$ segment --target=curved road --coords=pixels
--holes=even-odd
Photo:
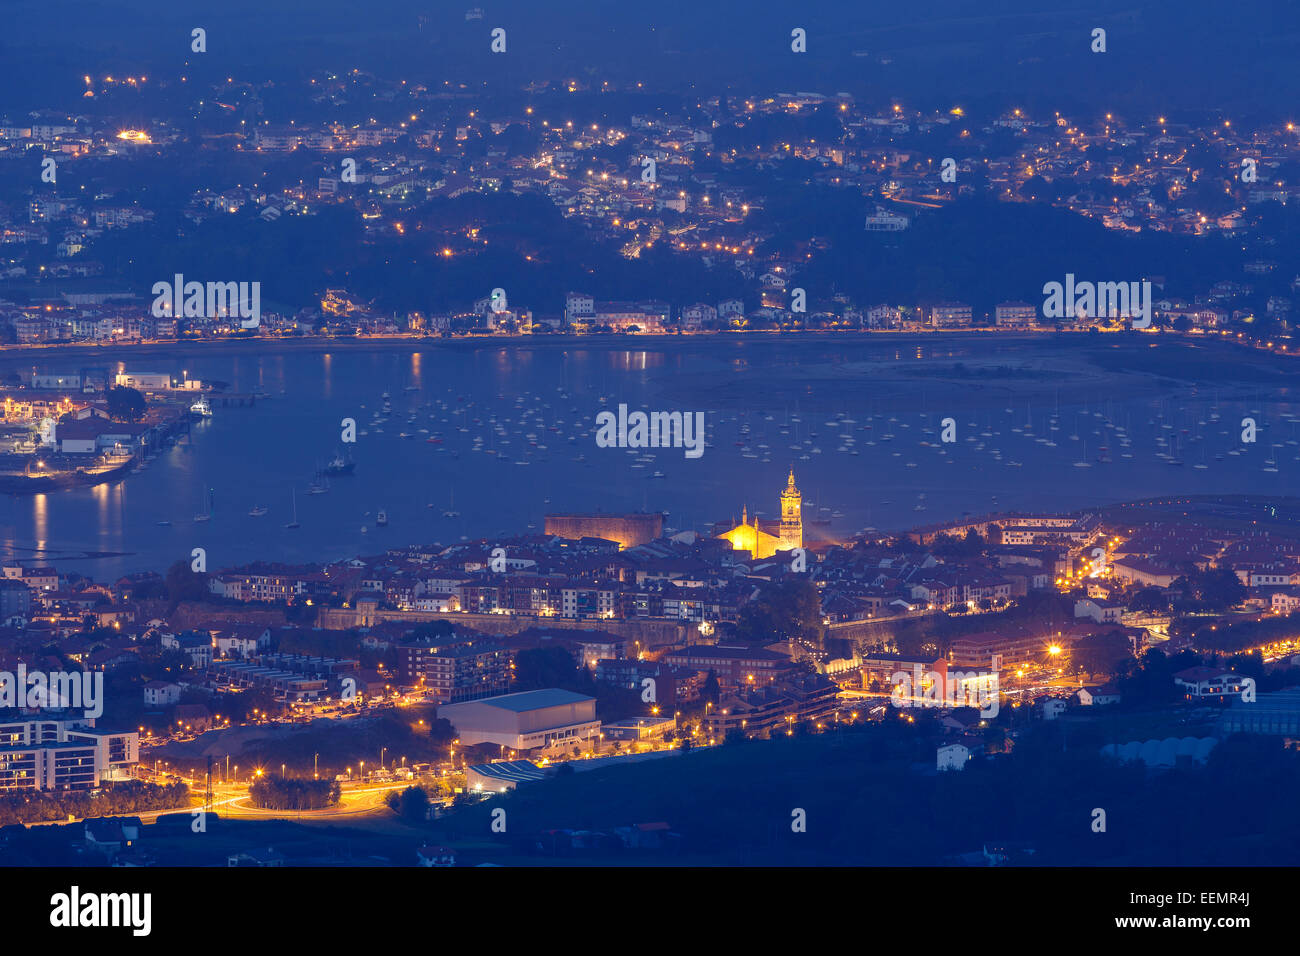
[[[214,798],[211,809],[224,818],[282,819],[299,822],[306,819],[367,816],[385,808],[384,798],[387,793],[416,785],[415,781],[403,781],[389,784],[343,789],[339,805],[318,810],[291,811],[257,808],[248,803],[250,797],[246,789],[229,786],[214,786]],[[146,823],[154,822],[162,815],[197,811],[203,809],[202,803],[189,806],[119,815],[136,817]],[[27,826],[65,825],[84,822],[85,817],[72,820],[63,820],[32,822]],[[191,785],[191,794],[201,796],[202,790]]]

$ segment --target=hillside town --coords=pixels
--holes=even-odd
[[[1007,738],[990,753],[1015,745],[1014,712],[1026,708],[1045,721],[1123,702],[1123,683],[1158,659],[1181,663],[1161,700],[1129,703],[1185,710],[1205,726],[1263,734],[1300,732],[1300,708],[1294,691],[1261,692],[1300,656],[1293,614],[1300,605],[1300,545],[1268,531],[1221,531],[1219,518],[1250,503],[1200,503],[1195,518],[1149,517],[1123,523],[1110,514],[1003,514],[842,542],[809,539],[760,559],[735,545],[733,533],[662,535],[655,515],[552,516],[546,533],[449,545],[411,546],[324,565],[261,564],[196,573],[186,564],[105,583],[45,565],[6,564],[0,588],[0,671],[22,691],[22,674],[102,674],[101,714],[35,707],[10,694],[0,789],[11,793],[94,791],[111,781],[199,782],[201,761],[175,761],[185,741],[217,741],[241,727],[304,725],[432,706],[442,730],[426,725],[425,774],[458,774],[446,796],[515,787],[565,762],[720,744],[729,738],[828,732],[839,725],[913,717],[909,707],[936,708],[943,725],[935,766],[956,771],[983,752],[1000,709]],[[316,776],[392,781],[407,759],[342,768],[339,755],[317,753]],[[1134,745],[1133,759],[1173,762],[1157,742]],[[520,721],[510,731],[491,715],[499,705]],[[1258,685],[1260,706],[1233,704]],[[227,756],[220,784],[240,784]],[[164,773],[154,755],[168,755],[177,768]],[[622,541],[588,533],[614,528]],[[85,760],[61,759],[79,746]],[[1158,512],[1159,502],[1131,506]]]
[[[926,217],[972,195],[1007,203],[1051,205],[1119,232],[1229,239],[1246,252],[1238,268],[1193,290],[1156,275],[1121,277],[1151,282],[1155,328],[1230,335],[1286,352],[1300,279],[1270,247],[1268,221],[1291,197],[1298,134],[1291,123],[1278,128],[1199,127],[1155,117],[1030,115],[1020,110],[975,117],[960,106],[923,114],[898,101],[878,109],[848,96],[805,93],[712,97],[679,114],[659,108],[586,125],[529,105],[490,116],[466,106],[467,90],[390,82],[358,71],[315,76],[300,94],[308,117],[285,124],[263,119],[264,87],[231,79],[212,92],[220,106],[201,147],[304,172],[300,179],[226,188],[196,188],[180,220],[192,229],[226,218],[254,231],[288,217],[318,217],[336,208],[360,215],[367,243],[404,239],[413,220],[436,259],[487,253],[490,234],[456,216],[429,217],[430,203],[507,194],[549,203],[591,239],[634,260],[654,248],[697,260],[734,292],[722,298],[612,300],[576,288],[561,300],[525,301],[485,287],[477,300],[444,298],[431,309],[393,309],[337,284],[317,287],[310,302],[268,283],[266,307],[255,331],[225,310],[151,308],[151,289],[126,286],[96,258],[124,237],[152,228],[161,210],[110,185],[73,193],[54,183],[32,182],[19,202],[0,203],[0,338],[15,344],[155,342],[246,335],[412,336],[710,332],[784,329],[891,330],[1119,328],[1127,314],[1053,315],[1041,303],[981,289],[966,300],[878,301],[809,284],[806,273],[841,240],[829,233],[780,243],[767,211],[792,180],[852,197],[867,210],[858,228],[886,246]],[[45,157],[79,169],[101,170],[190,151],[196,144],[164,116],[138,128],[108,119],[48,110],[0,121],[0,166]],[[99,112],[155,81],[133,76],[88,80],[86,95]],[[556,93],[612,96],[621,91],[573,83],[534,90],[539,102]],[[346,123],[328,117],[370,109],[369,119]]]

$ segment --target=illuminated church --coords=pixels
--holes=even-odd
[[[769,558],[777,552],[803,547],[803,525],[801,511],[802,495],[797,489],[792,469],[786,487],[780,496],[780,520],[761,521],[756,517],[750,521],[746,507],[743,511],[740,523],[718,536],[730,542],[734,550],[749,551],[755,559]]]

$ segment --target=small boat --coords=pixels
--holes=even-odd
[[[292,521],[283,525],[287,529],[296,529],[300,527],[296,513],[296,489],[292,494]]]
[[[268,507],[260,505],[255,505],[249,512],[250,516],[258,517],[266,515],[269,511]]]
[[[388,518],[385,510],[379,510],[376,517],[376,525],[381,527],[388,525]]]
[[[355,468],[355,462],[341,453],[335,455],[327,464],[323,470],[324,474],[329,475],[351,475]]]
[[[197,400],[192,403],[190,407],[190,412],[192,417],[201,419],[211,417],[212,415],[212,408],[207,396],[200,396]]]
[[[213,492],[211,488],[208,489],[208,510],[204,513],[195,513],[193,520],[196,522],[206,522],[211,520],[213,508]]]
[[[159,526],[171,526],[172,522],[169,520],[160,520],[155,523]]]

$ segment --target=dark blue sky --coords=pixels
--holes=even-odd
[[[7,0],[0,15],[0,114],[76,97],[81,75],[115,71],[178,75],[185,69],[190,28],[201,25],[209,31],[209,53],[189,70],[199,78],[229,71],[245,78],[288,78],[310,69],[365,69],[439,84],[446,79],[509,89],[535,78],[582,77],[643,82],[654,88],[806,89],[906,97],[916,101],[1019,102],[1031,108],[1177,111],[1181,108],[1221,108],[1244,119],[1249,111],[1277,117],[1298,91],[1299,5],[1283,0],[934,0],[922,3],[792,3],[787,0],[657,0],[645,3],[602,0],[488,0],[483,21],[467,22],[463,15],[473,0],[311,0],[231,0],[199,6],[164,0],[50,3],[46,0]],[[488,53],[488,30],[499,25],[508,29],[509,51],[504,58]],[[799,57],[789,51],[789,32],[796,25],[808,30],[809,52]],[[1107,28],[1109,52],[1094,56],[1087,47],[1094,26]]]

